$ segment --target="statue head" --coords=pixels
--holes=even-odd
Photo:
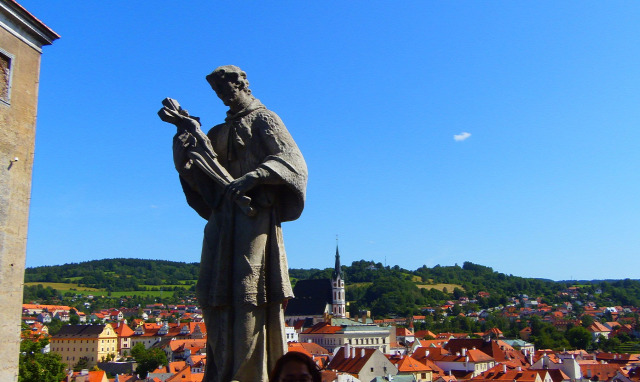
[[[247,78],[246,73],[236,66],[231,65],[217,67],[213,72],[206,76],[207,81],[225,105],[229,106],[233,109],[239,103],[243,104],[248,100],[252,99],[251,92]]]

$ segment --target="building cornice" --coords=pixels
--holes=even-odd
[[[52,30],[16,2],[13,0],[0,0],[0,26],[30,46],[37,51],[41,53],[42,46],[52,44],[52,42],[60,37],[57,33]]]

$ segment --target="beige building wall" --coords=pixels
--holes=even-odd
[[[0,371],[0,381],[17,381],[21,315],[28,220],[31,188],[31,177],[33,164],[41,47],[50,43],[58,36],[13,1],[0,0],[0,306]]]
[[[64,338],[51,338],[50,347],[51,352],[56,353],[61,355],[62,361],[70,370],[82,358],[86,358],[88,362],[88,368],[96,367],[97,362],[102,362],[110,355],[116,356],[118,352],[117,346],[117,335],[111,326],[107,323],[102,333],[95,337],[83,336]]]

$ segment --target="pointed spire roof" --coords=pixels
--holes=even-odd
[[[339,253],[338,244],[336,244],[335,266],[332,276],[334,280],[338,278],[338,275],[343,280],[343,276],[341,270],[340,257]]]

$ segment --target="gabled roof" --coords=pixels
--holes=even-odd
[[[313,355],[323,355],[330,354],[328,350],[325,348],[315,343],[303,342],[305,343],[300,343],[300,346],[306,350],[308,352]]]
[[[376,350],[376,349],[355,348],[355,357],[345,358],[345,348],[342,346],[327,367],[329,369],[335,370],[352,374],[359,374]]]
[[[419,372],[432,371],[432,369],[426,365],[409,356],[399,356],[401,357],[393,356],[387,356],[391,362],[395,365],[399,372],[400,373],[414,373]]]
[[[442,347],[446,345],[448,341],[449,340],[443,339],[436,339],[432,340],[419,340],[422,347],[428,348],[429,347]]]
[[[121,322],[119,322],[114,328],[115,331],[119,338],[120,337],[130,337],[134,335],[134,331],[127,325]]]
[[[313,357],[311,353],[304,348],[301,343],[295,342],[290,342],[286,345],[288,345],[288,352],[298,352],[306,355],[311,358]]]
[[[436,338],[436,334],[428,330],[422,330],[415,332],[415,334],[416,337],[421,339],[426,337],[429,336],[433,338]]]
[[[594,332],[610,332],[611,330],[609,328],[597,321],[594,321],[588,328],[589,331]]]
[[[302,333],[306,334],[319,333],[335,333],[343,329],[341,326],[331,326],[329,322],[320,322],[309,328],[303,331]]]
[[[414,336],[414,333],[410,330],[406,328],[402,328],[398,327],[397,329],[396,327],[396,336],[401,336],[405,337],[408,336]]]
[[[100,382],[109,381],[106,377],[106,372],[101,370],[97,371],[90,371],[89,370],[88,375],[81,375],[82,372],[74,372],[70,380],[72,382],[77,380],[77,378],[82,376],[82,381],[91,382]]]
[[[603,381],[610,380],[618,371],[622,370],[621,365],[617,364],[581,364],[580,366],[581,372],[584,378],[593,379],[597,376],[599,381]]]
[[[496,372],[494,368],[473,378],[472,377],[472,381],[479,381],[483,380],[496,381],[505,381],[534,382],[538,376],[538,372],[534,371],[522,370],[507,370],[506,373],[501,370]]]
[[[52,338],[57,339],[80,337],[86,338],[87,337],[93,338],[93,337],[97,338],[105,329],[105,325],[64,325],[57,334],[53,335]]]

